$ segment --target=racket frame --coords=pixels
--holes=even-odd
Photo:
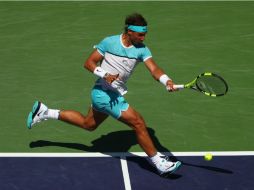
[[[208,72],[204,72],[206,73],[203,73],[199,75],[192,81],[184,85],[174,85],[174,88],[180,89],[187,88],[195,90],[201,92],[206,95],[208,96],[215,97],[222,96],[226,94],[228,90],[228,86],[225,80],[220,76],[214,73]],[[196,83],[197,79],[203,76],[214,76],[218,78],[224,83],[226,88],[225,93],[221,94],[215,94],[206,92],[199,88],[199,87]]]

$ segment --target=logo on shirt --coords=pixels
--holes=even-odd
[[[123,59],[122,61],[122,65],[129,71],[131,71],[135,66],[135,62],[136,60],[135,59],[131,60]]]
[[[122,64],[128,65],[128,61],[126,60],[121,61],[124,63]]]

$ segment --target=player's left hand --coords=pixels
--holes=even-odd
[[[120,74],[112,75],[108,73],[104,76],[104,79],[110,84],[117,79],[118,79],[119,75]]]
[[[166,89],[170,92],[173,92],[179,90],[175,88],[174,89],[174,84],[172,80],[168,80],[167,83]]]

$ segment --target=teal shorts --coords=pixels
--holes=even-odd
[[[95,85],[97,86],[94,86],[91,92],[92,103],[92,107],[97,111],[110,115],[113,117],[117,119],[120,118],[121,114],[122,111],[126,111],[128,109],[129,105],[125,100],[124,97],[116,92],[115,92],[108,90],[103,90],[101,86]]]

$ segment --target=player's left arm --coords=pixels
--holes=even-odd
[[[176,90],[173,86],[174,84],[172,80],[172,79],[169,78],[165,73],[155,62],[152,58],[150,58],[144,61],[144,62],[147,68],[148,69],[155,80],[159,81],[167,87],[167,89],[171,89],[169,90],[172,91]]]
[[[118,78],[119,74],[113,75],[105,71],[99,66],[97,64],[102,61],[103,57],[98,51],[97,49],[93,51],[86,61],[85,60],[84,66],[87,70],[93,73],[97,76],[102,78],[108,82],[110,84],[115,80]]]

